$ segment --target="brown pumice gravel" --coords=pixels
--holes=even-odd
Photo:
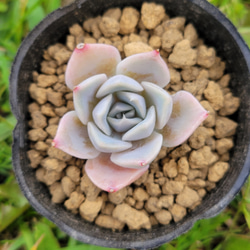
[[[186,23],[185,17],[175,17],[171,18],[166,14],[163,6],[153,3],[144,3],[140,12],[134,8],[129,6],[123,9],[115,8],[106,11],[103,16],[88,19],[82,24],[75,24],[69,28],[69,32],[66,38],[66,44],[57,43],[50,46],[44,53],[44,57],[39,72],[33,72],[33,81],[30,85],[29,92],[33,101],[29,105],[30,118],[28,135],[30,148],[27,154],[30,161],[30,167],[36,171],[37,180],[46,184],[50,192],[52,202],[63,205],[69,211],[98,226],[115,230],[138,230],[142,228],[149,230],[160,224],[164,225],[180,221],[187,214],[201,203],[206,194],[216,187],[216,183],[222,179],[229,167],[229,152],[234,145],[233,138],[237,128],[237,123],[228,117],[237,111],[240,103],[239,99],[233,95],[229,87],[230,75],[225,73],[226,62],[222,61],[216,54],[216,48],[210,47],[201,39],[192,23]],[[74,109],[72,91],[65,86],[64,75],[68,60],[76,45],[81,42],[90,43],[104,43],[113,45],[120,51],[122,58],[134,54],[159,49],[162,57],[168,65],[172,77],[166,89],[171,94],[183,89],[192,93],[209,112],[209,116],[185,143],[175,148],[163,148],[146,173],[132,184],[115,193],[107,193],[101,190],[92,183],[84,171],[84,160],[77,159],[51,146],[60,118],[67,112]]]

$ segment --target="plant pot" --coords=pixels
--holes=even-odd
[[[236,29],[227,18],[214,7],[204,0],[182,0],[174,1],[170,0],[154,1],[163,5],[170,16],[183,16],[196,27],[198,32],[208,45],[216,48],[218,55],[227,63],[227,70],[231,77],[231,87],[234,94],[240,98],[241,102],[240,108],[234,118],[239,124],[235,138],[235,144],[230,156],[230,168],[223,179],[218,183],[216,188],[202,200],[202,204],[180,221],[169,225],[156,227],[148,231],[141,230],[139,231],[113,232],[82,220],[77,216],[67,211],[63,206],[51,203],[50,196],[47,188],[36,180],[35,172],[30,169],[27,156],[28,144],[27,134],[29,117],[27,107],[30,101],[28,90],[29,85],[32,81],[32,71],[38,69],[45,48],[63,38],[67,33],[69,27],[76,22],[82,22],[88,18],[99,15],[109,8],[131,6],[140,9],[143,0],[123,0],[112,1],[93,0],[80,0],[64,8],[59,9],[49,15],[26,37],[21,46],[14,61],[10,78],[10,89],[12,110],[17,120],[17,124],[13,134],[14,141],[13,146],[13,164],[16,177],[23,192],[33,207],[41,214],[53,222],[69,235],[83,242],[109,247],[126,248],[137,248],[144,249],[156,247],[177,237],[191,228],[197,220],[214,216],[221,212],[238,193],[248,176],[250,169],[250,102],[249,98],[250,88],[250,51],[238,33]]]

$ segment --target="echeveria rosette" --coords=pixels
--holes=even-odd
[[[78,158],[87,159],[84,170],[95,185],[109,192],[114,192],[133,182],[143,174],[158,154],[162,146],[174,147],[184,142],[194,131],[208,115],[207,111],[203,108],[193,95],[185,91],[180,91],[171,97],[163,88],[171,81],[168,68],[157,50],[140,54],[136,54],[121,60],[119,51],[113,46],[101,44],[79,44],[73,53],[68,63],[65,77],[67,86],[73,90],[73,98],[75,110],[65,114],[60,121],[56,135],[53,141],[54,146]]]

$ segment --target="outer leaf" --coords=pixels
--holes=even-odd
[[[56,135],[53,141],[53,146],[54,146],[73,156],[83,159],[90,159],[94,158],[98,156],[100,152],[95,149],[90,140],[88,136],[87,127],[81,123],[77,116],[75,111],[70,111],[63,116],[60,121]]]
[[[148,169],[149,165],[144,166],[139,169],[124,168],[117,165],[110,161],[110,154],[105,154],[101,153],[97,158],[93,159],[87,161],[85,167],[85,171],[93,183],[100,188],[108,192],[115,192],[126,186],[130,184],[137,179]]]
[[[151,163],[155,158],[158,154],[161,148],[162,144],[162,135],[156,132],[153,132],[152,135],[145,139],[133,142],[133,147],[130,149],[117,153],[112,153],[111,158],[110,158],[112,162],[120,166],[127,168],[140,168]]]
[[[110,45],[102,44],[78,44],[76,49],[73,52],[69,61],[65,74],[65,80],[68,87],[73,90],[74,87],[84,80],[92,76],[103,73],[110,77],[115,74],[115,70],[116,66],[121,60],[120,54],[118,50],[114,47]]]
[[[164,128],[160,131],[163,136],[163,146],[169,147],[173,147],[178,145],[184,142],[206,118],[208,116],[208,112],[203,108],[199,102],[193,95],[188,92],[184,91],[180,91],[172,96],[173,100],[173,109],[172,114],[169,120]]]
[[[118,64],[116,69],[116,73],[126,75],[134,79],[139,82],[146,81],[154,83],[158,85],[163,88],[169,83],[170,79],[169,69],[157,50],[133,55],[126,58]]]

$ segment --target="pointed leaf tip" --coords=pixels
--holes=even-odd
[[[146,172],[150,165],[146,165],[139,169],[124,168],[115,164],[110,161],[110,154],[101,153],[96,159],[87,160],[85,167],[85,171],[88,176],[93,183],[100,188],[108,192],[115,192],[130,184],[136,180],[140,177]]]

